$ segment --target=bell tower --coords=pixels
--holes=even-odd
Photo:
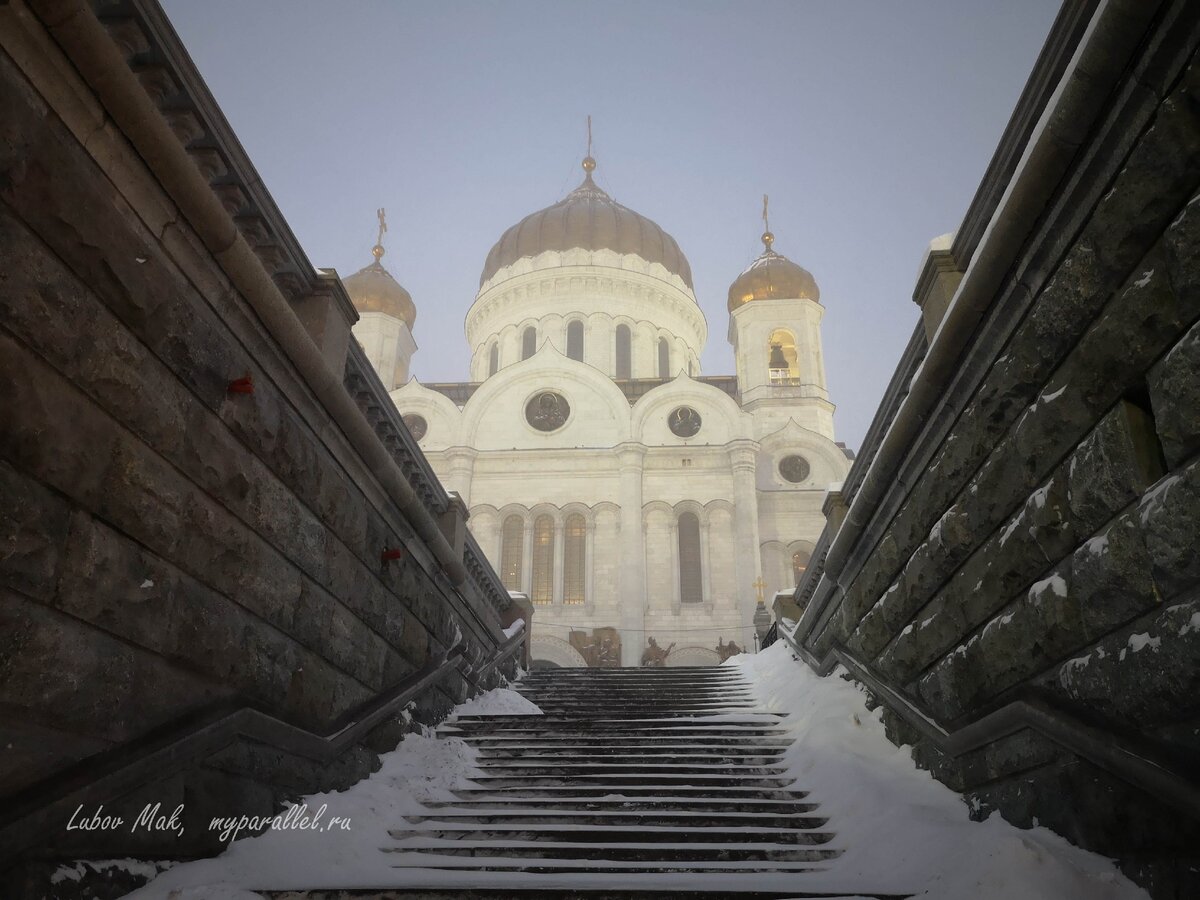
[[[789,419],[832,440],[833,432],[832,415],[834,408],[828,397],[822,349],[820,327],[824,312],[819,289],[811,273],[772,249],[775,238],[769,227],[767,195],[763,196],[764,252],[743,271],[729,288],[728,307],[730,318],[728,335],[734,351],[742,407],[769,420],[778,417],[781,425]]]
[[[385,209],[377,210],[379,225],[377,241],[372,250],[374,262],[345,279],[344,285],[361,318],[351,329],[387,389],[393,390],[408,382],[410,364],[417,347],[412,334],[416,312],[411,296],[382,265],[381,260],[385,252],[382,241],[387,230]]]

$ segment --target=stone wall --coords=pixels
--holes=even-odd
[[[948,311],[934,303],[929,354],[909,353],[845,488],[846,524],[827,534],[797,596],[807,607],[792,641],[811,663],[826,671],[841,661],[882,701],[891,735],[952,787],[966,792],[978,817],[997,808],[1014,823],[1047,825],[1086,847],[1112,856],[1159,897],[1194,896],[1200,889],[1200,740],[1200,366],[1200,77],[1198,7],[1183,3],[1112,3],[1102,8],[1085,37],[1080,5],[1065,7],[1022,102],[1038,109],[1016,114],[989,176],[1006,167],[1007,192],[981,193],[970,216],[992,218],[978,245],[953,248],[961,284]]]
[[[335,276],[316,272],[298,248],[157,8],[135,5],[95,17],[88,6],[0,4],[0,424],[0,712],[5,750],[0,769],[5,854],[28,848],[42,858],[87,855],[185,857],[214,849],[208,816],[272,811],[279,797],[345,785],[365,775],[403,733],[394,715],[330,762],[294,746],[231,741],[198,761],[173,766],[110,793],[87,786],[170,740],[181,743],[225,711],[249,708],[319,737],[337,731],[421,673],[438,669],[438,678],[415,696],[414,720],[429,722],[515,666],[516,655],[488,668],[508,641],[501,628],[520,614],[462,525],[462,512],[436,481],[359,349],[347,345],[353,310]],[[69,833],[46,808],[75,791],[123,816],[150,801],[187,804],[187,836]],[[201,220],[195,191],[177,175],[186,163],[229,199],[223,217]],[[154,124],[145,119],[148,99],[170,111]],[[153,130],[170,121],[173,147]],[[227,224],[229,240],[213,238]]]

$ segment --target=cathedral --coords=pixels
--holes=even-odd
[[[851,454],[835,440],[821,346],[822,303],[813,275],[775,250],[768,224],[762,253],[730,284],[727,333],[737,362],[734,375],[703,375],[699,368],[709,326],[695,298],[689,262],[675,240],[656,223],[615,201],[592,180],[597,161],[586,156],[582,183],[558,203],[530,214],[504,232],[488,254],[464,325],[472,356],[467,381],[423,384],[409,377],[416,309],[413,299],[382,265],[383,216],[374,262],[344,280],[360,318],[353,331],[446,489],[458,493],[470,511],[470,527],[509,590],[525,594],[535,607],[531,651],[535,666],[710,665],[755,641],[755,613],[761,626],[774,593],[795,587],[825,522],[822,507],[825,490],[845,477]]]

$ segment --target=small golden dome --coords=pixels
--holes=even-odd
[[[383,249],[378,243],[372,251],[376,261],[344,279],[343,283],[355,307],[360,313],[379,312],[404,320],[411,331],[415,324],[416,310],[410,294],[393,277],[381,264]]]
[[[761,236],[766,250],[730,285],[728,296],[728,311],[732,312],[740,306],[755,300],[801,298],[819,302],[820,292],[815,280],[810,272],[770,249],[775,237],[768,231]]]

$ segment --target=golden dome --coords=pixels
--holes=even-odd
[[[728,311],[732,312],[739,307],[754,300],[803,298],[819,302],[820,294],[815,280],[810,272],[772,250],[774,237],[769,230],[761,236],[766,250],[730,285],[728,296]]]
[[[383,249],[378,243],[373,250],[375,261],[342,281],[355,307],[360,313],[380,312],[405,320],[411,332],[415,324],[416,310],[410,294],[405,290],[381,264]]]
[[[658,263],[681,278],[689,288],[693,286],[690,266],[675,240],[654,222],[616,202],[593,182],[592,173],[596,166],[595,160],[589,156],[582,162],[586,175],[580,186],[554,205],[531,214],[507,230],[489,252],[480,279],[481,285],[502,268],[524,258],[534,256],[544,251],[563,251],[573,249],[595,250],[608,249],[620,253],[636,254],[650,263]]]

